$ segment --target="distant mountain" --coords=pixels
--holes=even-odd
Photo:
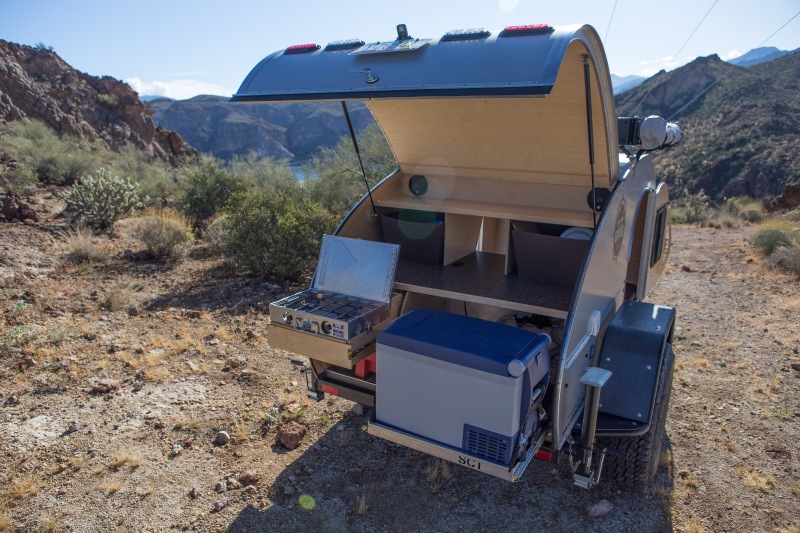
[[[153,119],[153,112],[127,84],[108,76],[96,77],[75,70],[48,47],[31,47],[0,40],[0,123],[29,118],[41,120],[60,133],[93,140],[99,140],[116,150],[132,144],[150,155],[177,165],[180,156],[197,154],[176,132],[157,126]]]
[[[301,160],[306,158],[320,146],[332,146],[344,135],[348,133],[340,103],[294,103],[270,104],[230,103],[226,97],[203,95],[186,100],[155,99],[149,103],[155,111],[155,121],[164,127],[177,130],[196,150],[224,159],[253,152],[261,156]],[[349,110],[355,128],[359,129],[374,123],[372,116],[362,103],[350,104]]]
[[[800,51],[800,49],[792,51],[786,51],[773,47],[762,47],[760,48],[753,49],[739,57],[730,60],[727,62],[743,67],[749,67],[757,64],[776,59],[795,52]]]
[[[614,74],[611,74],[611,78],[613,89],[615,95],[636,87],[645,81],[647,78],[640,76],[634,75],[622,76],[618,76]]]
[[[174,101],[175,99],[159,95],[140,95],[139,97],[142,102],[147,102],[147,103],[151,102],[155,100],[159,100],[163,99],[165,100]]]
[[[786,184],[800,179],[800,93],[797,89],[797,81],[800,77],[800,53],[796,52],[743,69],[723,61],[716,55],[701,58],[670,72],[660,72],[636,88],[617,96],[617,115],[622,116],[657,114],[680,123],[685,133],[684,142],[662,155],[657,153],[656,161],[660,174],[677,189],[695,193],[703,188],[714,199],[740,195],[759,197],[779,194]]]

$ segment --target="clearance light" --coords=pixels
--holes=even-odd
[[[501,37],[510,37],[519,36],[538,35],[547,34],[553,32],[555,29],[547,24],[536,24],[532,25],[518,25],[506,27],[499,35]]]
[[[469,29],[463,29],[448,31],[439,41],[449,41],[472,40],[481,39],[490,36],[491,32],[483,28],[473,28]]]
[[[328,44],[324,49],[324,51],[330,51],[347,50],[361,47],[366,43],[362,40],[358,39],[352,39],[348,40],[344,40],[334,41]]]
[[[288,47],[284,52],[285,55],[292,54],[296,54],[307,53],[315,51],[321,48],[319,45],[314,43],[305,44],[295,45]]]

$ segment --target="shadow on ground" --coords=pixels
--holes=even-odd
[[[672,530],[667,498],[653,498],[654,488],[646,494],[601,485],[590,491],[573,488],[567,460],[557,465],[534,461],[519,482],[511,483],[447,462],[449,474],[433,476],[431,468],[435,461],[428,456],[371,436],[364,430],[369,414],[358,416],[351,413],[284,470],[271,486],[260,508],[253,505],[246,507],[229,527],[228,532],[266,531],[466,531],[534,530],[545,527],[549,531],[633,531],[664,532]],[[592,519],[584,514],[585,507],[605,499],[614,505],[606,516]],[[657,479],[655,486],[666,486],[663,479]],[[663,478],[672,473],[661,471],[658,477]]]

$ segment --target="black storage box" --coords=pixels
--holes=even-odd
[[[382,225],[385,243],[400,244],[400,259],[438,265],[443,264],[445,222],[443,213],[412,210],[402,210],[382,215]]]

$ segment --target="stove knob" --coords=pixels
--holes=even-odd
[[[332,330],[332,326],[329,322],[325,321],[323,321],[321,327],[323,333],[327,335],[330,335]]]
[[[287,312],[284,312],[283,317],[283,319],[284,323],[288,324],[292,324],[293,320],[293,316]]]
[[[360,322],[355,325],[354,330],[355,335],[359,335],[362,331],[362,325]]]

